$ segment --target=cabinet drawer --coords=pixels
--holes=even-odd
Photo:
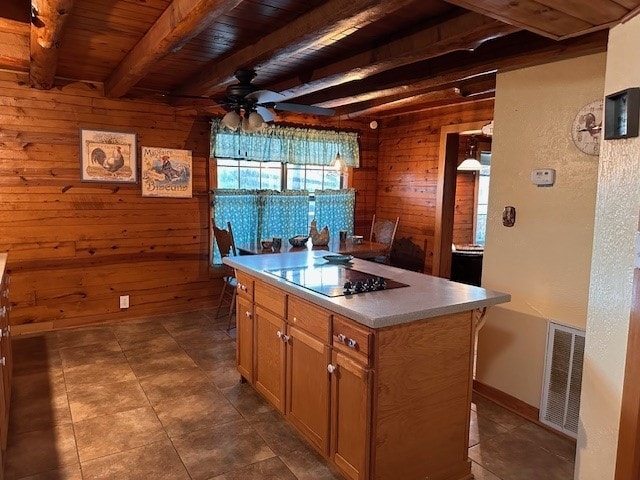
[[[353,321],[338,315],[334,315],[333,320],[333,328],[332,345],[335,349],[360,360],[366,365],[370,365],[372,360],[374,344],[374,333],[358,325]]]
[[[249,300],[249,301],[253,301],[254,293],[254,278],[241,271],[236,270],[237,287],[237,294]]]
[[[287,321],[292,324],[314,335],[323,341],[328,343],[330,340],[330,320],[331,316],[330,312],[322,308],[316,306],[306,301],[296,297],[289,297],[288,304],[288,312]]]
[[[260,281],[256,280],[254,284],[254,300],[255,304],[260,305],[284,319],[286,315],[286,294],[281,290],[277,288]]]

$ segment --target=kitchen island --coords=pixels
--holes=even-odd
[[[297,428],[307,440],[349,479],[410,480],[463,480],[472,478],[467,454],[472,383],[473,349],[478,309],[510,301],[509,295],[358,259],[345,265],[328,263],[323,257],[328,252],[309,251],[294,253],[225,258],[224,262],[237,270],[237,359],[239,373]],[[350,282],[345,296],[343,281]]]

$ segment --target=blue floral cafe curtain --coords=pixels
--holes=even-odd
[[[239,129],[234,132],[228,130],[220,124],[220,118],[212,121],[210,157],[240,160],[247,159],[258,161],[271,161],[301,165],[310,165],[327,166],[333,163],[338,152],[345,166],[355,168],[359,167],[359,148],[357,134],[350,132],[312,129],[308,128],[290,127],[268,124],[260,132],[248,133]]]
[[[355,189],[343,189],[341,190],[315,190],[315,218],[319,229],[328,226],[330,235],[335,238],[340,230],[346,230],[348,235],[352,235],[354,231]]]
[[[235,244],[251,243],[259,240],[257,226],[258,224],[260,199],[255,190],[245,190],[217,189],[213,191],[212,200],[212,220],[218,228],[227,229],[227,222],[231,223]],[[212,234],[211,243],[212,241],[212,264],[221,264],[222,262],[219,250],[215,244],[215,239]]]
[[[285,243],[291,237],[306,233],[308,229],[309,192],[305,190],[290,190],[282,192],[276,191],[267,191],[261,192],[260,197],[261,208],[259,213],[258,228],[260,239],[269,239],[275,237],[281,237]]]

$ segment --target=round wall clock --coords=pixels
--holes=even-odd
[[[590,155],[599,155],[601,134],[603,119],[603,104],[602,100],[597,100],[586,105],[580,109],[575,118],[572,125],[572,138],[578,149]]]

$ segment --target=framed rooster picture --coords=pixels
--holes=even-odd
[[[149,147],[141,146],[141,161],[142,195],[150,197],[192,198],[192,152],[188,150],[171,149],[158,147]]]
[[[81,129],[81,181],[93,182],[137,183],[137,138],[135,133]]]

